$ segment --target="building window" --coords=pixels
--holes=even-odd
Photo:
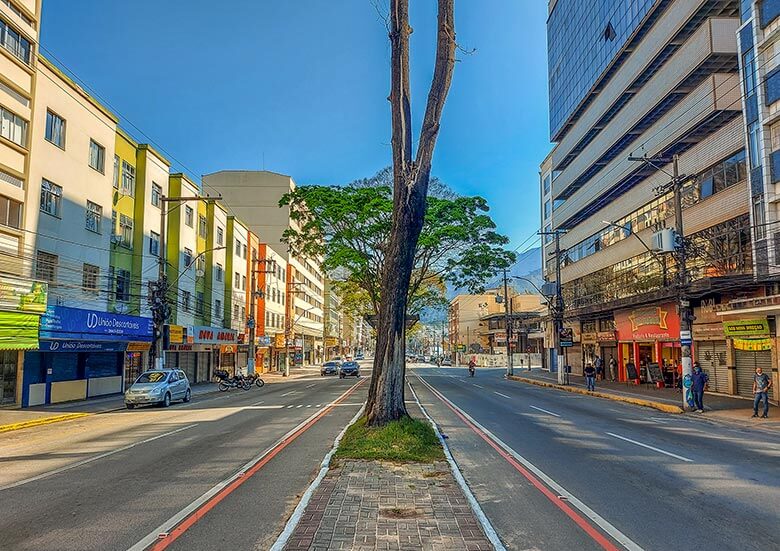
[[[58,261],[58,257],[59,256],[38,250],[36,254],[36,279],[42,281],[48,282],[50,284],[55,284],[56,280]]]
[[[759,141],[760,137],[760,124],[758,121],[751,124],[748,129],[748,144],[750,164],[750,168],[754,169],[761,166],[760,153],[760,145]]]
[[[25,63],[29,65],[31,60],[31,55],[32,49],[31,42],[10,26],[4,21],[0,19],[0,44],[8,51]],[[25,15],[22,19],[29,20]]]
[[[205,272],[205,257],[201,254],[197,256],[195,262],[196,266],[196,270],[198,277],[202,277]]]
[[[185,205],[185,223],[187,226],[192,228],[194,223],[194,212],[193,208],[187,205]]]
[[[216,281],[221,282],[223,281],[223,268],[221,264],[217,262],[216,267]]]
[[[66,121],[62,118],[51,111],[47,111],[46,120],[45,139],[55,145],[63,149],[65,148],[65,141]],[[4,122],[3,126],[5,126],[5,115],[4,118]]]
[[[240,280],[241,276],[240,273],[236,272],[234,275],[234,286],[237,290],[240,289]]]
[[[246,276],[241,276],[241,288],[242,290],[246,290]]]
[[[184,267],[185,269],[189,267],[190,266],[192,262],[193,254],[192,250],[188,248],[184,248]]]
[[[134,197],[135,193],[135,167],[130,164],[126,161],[122,160],[122,172],[121,193],[127,196]]]
[[[25,120],[6,109],[0,107],[0,117],[2,118],[0,130],[0,135],[18,145],[26,148],[26,140],[28,124]]]
[[[119,225],[120,244],[127,248],[132,248],[133,244],[133,234],[134,222],[132,218],[123,214],[120,214]]]
[[[59,186],[43,178],[41,187],[40,206],[41,211],[60,218],[61,210],[62,188]]]
[[[220,300],[216,299],[214,303],[214,307],[213,318],[218,321],[222,319],[222,304]]]
[[[765,208],[763,199],[763,195],[758,195],[753,198],[753,222],[755,237],[757,241],[765,238],[766,234],[766,225]]]
[[[245,306],[241,306],[241,321],[246,320],[246,308]]]
[[[119,177],[120,169],[119,171],[120,164],[120,160],[117,154],[114,157],[113,180],[113,185],[114,189],[119,189]]]
[[[150,233],[150,240],[149,253],[154,256],[159,256],[160,242],[160,235],[152,230]]]
[[[201,315],[205,314],[204,313],[204,293],[202,292],[197,292],[196,295],[196,302],[195,306],[196,310],[196,314]]]
[[[247,248],[246,244],[243,244],[242,247],[242,258],[245,259],[247,258]]]
[[[546,195],[550,192],[551,182],[551,177],[549,173],[544,177],[543,184],[543,191],[544,195]]]
[[[222,246],[224,242],[224,229],[221,227],[217,227],[216,236],[216,241],[218,246]]]
[[[90,140],[89,151],[89,166],[101,173],[104,174],[105,166],[105,148],[93,140]]]
[[[545,220],[549,218],[551,213],[551,204],[550,200],[546,200],[544,204],[544,218]]]
[[[201,238],[207,238],[208,233],[207,226],[208,222],[205,216],[199,215],[199,234]]]
[[[233,307],[233,319],[235,320],[239,320],[239,308],[238,304],[234,304]]]
[[[235,248],[234,253],[235,255],[240,257],[241,246],[241,242],[237,239],[235,241]]]
[[[22,203],[4,196],[0,196],[0,224],[14,228],[21,229]]]
[[[188,291],[182,291],[182,307],[184,311],[188,313],[191,312],[191,293]]]
[[[151,204],[156,207],[161,207],[162,188],[161,186],[153,182],[151,190]]]
[[[270,313],[267,311],[266,310],[265,317],[265,324],[266,326],[270,326],[271,325],[270,318]]]
[[[99,290],[99,281],[100,267],[85,263],[83,264],[82,287],[85,292],[92,294],[98,294]]]
[[[86,224],[85,226],[87,230],[100,234],[101,232],[102,208],[103,207],[91,201],[87,201],[86,214]]]

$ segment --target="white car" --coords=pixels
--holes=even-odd
[[[139,376],[133,384],[125,393],[125,404],[128,410],[138,405],[158,404],[167,407],[175,400],[181,400],[188,403],[191,398],[191,388],[185,373],[181,370],[171,369],[148,371]]]

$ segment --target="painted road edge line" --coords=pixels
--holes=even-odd
[[[693,460],[664,450],[629,438],[614,433],[609,432],[605,433],[616,438],[636,445],[683,461],[686,462],[693,462]]]
[[[581,512],[624,547],[630,551],[644,551],[642,547],[628,537],[571,493],[496,436],[448,398],[439,392],[418,375],[416,375],[425,386],[444,403],[449,405],[451,409],[478,428],[506,453],[539,478],[549,487],[556,491],[557,495],[565,497],[567,502]]]
[[[533,405],[529,405],[530,408],[534,409],[547,414],[560,418],[562,416],[542,408]]]
[[[0,425],[0,433],[8,432],[50,424],[67,421],[92,415],[94,413],[79,412],[81,413],[71,413],[41,418],[15,423]]]
[[[358,420],[365,410],[365,405],[364,403],[356,414],[341,431],[337,436],[330,451],[325,456],[321,463],[321,467],[317,476],[304,493],[302,497],[280,535],[279,535],[269,551],[281,551],[288,542],[304,513],[314,493],[320,485],[322,481],[329,471],[330,462],[347,430],[351,426]]]
[[[157,440],[192,428],[198,425],[197,423],[186,426],[152,437],[112,450],[94,456],[47,472],[0,487],[0,491],[2,491],[20,486],[58,474],[84,465],[95,461],[133,448],[137,446]]]
[[[579,394],[607,399],[611,400],[655,409],[667,413],[680,414],[684,412],[680,406],[636,398],[631,398],[609,393],[596,391],[594,392],[579,388],[570,386],[565,386],[544,381],[511,375],[506,378],[511,380],[544,387],[552,388],[569,392]]]
[[[479,522],[486,536],[496,551],[507,551],[496,532],[464,478],[451,452],[447,443],[437,425],[421,403],[408,378],[407,382],[416,403],[433,428],[434,431],[441,444],[453,475],[460,487]]]
[[[127,551],[142,551],[156,543],[163,543],[167,538],[161,539],[160,535],[165,535],[196,513],[229,486],[240,479],[249,479],[245,475],[248,470],[260,464],[267,458],[280,450],[295,439],[298,433],[331,410],[333,405],[348,396],[362,384],[362,380],[347,390],[335,400],[317,411],[286,433],[267,449],[249,461],[230,477],[218,483],[206,492],[186,506],[148,534],[134,545]],[[175,540],[170,540],[164,543],[166,547]]]

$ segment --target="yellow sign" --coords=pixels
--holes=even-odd
[[[724,321],[723,325],[724,335],[731,337],[747,337],[768,336],[770,333],[767,319],[755,319],[751,320],[746,320]]]
[[[274,343],[274,347],[277,348],[284,348],[285,346],[285,335],[283,334],[276,334]]]
[[[184,338],[183,326],[173,325],[169,325],[169,342],[173,344],[178,343],[182,343]]]
[[[128,342],[127,352],[141,352],[148,351],[151,347],[151,343],[147,342]]]
[[[752,339],[745,339],[735,338],[733,340],[734,348],[738,350],[749,351],[764,351],[772,349],[772,338]]]

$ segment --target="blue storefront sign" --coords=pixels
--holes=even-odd
[[[102,312],[90,310],[58,306],[49,306],[41,319],[40,332],[40,339],[66,339],[74,341],[151,341],[153,336],[153,323],[150,318]]]
[[[129,342],[77,341],[42,340],[39,346],[39,352],[59,352],[63,353],[68,352],[123,352],[127,350]]]

